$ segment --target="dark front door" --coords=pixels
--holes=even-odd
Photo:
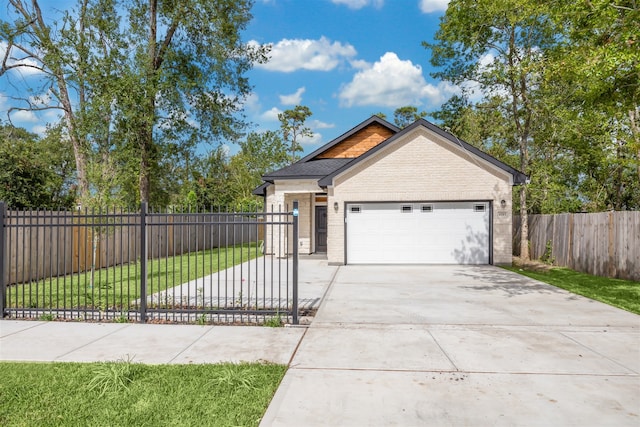
[[[327,250],[327,206],[315,206],[315,251],[316,253],[320,252],[325,253]]]

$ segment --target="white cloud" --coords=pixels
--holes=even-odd
[[[35,113],[33,111],[23,110],[16,110],[11,113],[11,117],[12,121],[32,123],[37,123],[39,120]]]
[[[288,95],[281,95],[279,96],[281,104],[286,105],[298,105],[301,103],[302,99],[302,94],[306,91],[306,87],[300,87],[295,93]]]
[[[496,57],[495,56],[492,52],[488,52],[480,57],[478,61],[478,63],[483,70],[493,63]]]
[[[371,68],[371,64],[364,60],[353,60],[349,62],[353,69],[367,69]]]
[[[346,5],[348,8],[357,10],[369,5],[370,4],[376,8],[381,8],[384,4],[384,0],[331,0],[335,4],[342,5]]]
[[[425,103],[432,105],[438,105],[455,93],[459,91],[455,86],[442,82],[435,86],[427,83],[423,77],[421,65],[414,65],[410,60],[402,61],[394,52],[387,52],[373,65],[356,73],[351,82],[343,86],[339,95],[341,105],[349,107],[354,106],[364,106],[368,105],[395,108],[407,105],[421,105]]]
[[[355,48],[348,43],[332,42],[324,36],[317,40],[303,39],[284,39],[273,45],[270,54],[270,60],[264,64],[255,64],[256,68],[262,68],[270,71],[291,72],[302,69],[316,71],[329,71],[335,68],[346,59],[354,57],[357,53]],[[257,46],[258,42],[254,41],[250,41],[248,45]]]
[[[50,122],[56,122],[62,118],[63,114],[59,109],[50,109],[43,112],[42,113],[42,117],[45,121]]]
[[[266,111],[260,115],[260,119],[264,120],[265,121],[278,121],[278,114],[284,112],[276,107],[274,107],[267,111]]]
[[[248,111],[253,113],[257,113],[261,110],[261,106],[259,96],[256,92],[252,92],[244,98],[243,103],[243,107]]]
[[[312,132],[314,133],[309,137],[305,136],[306,137],[301,137],[298,142],[302,145],[313,145],[318,144],[322,142],[322,134],[316,132]]]
[[[41,67],[41,64],[33,58],[27,58],[22,55],[18,56],[20,51],[14,48],[13,47],[9,53],[9,57],[7,61],[7,65],[12,67],[19,66],[16,68],[12,68],[11,71],[18,73],[24,77],[40,74],[41,71],[34,67]],[[8,47],[8,43],[4,41],[0,41],[0,58],[4,59]]]
[[[420,10],[424,13],[430,13],[442,11],[446,11],[448,6],[449,0],[420,0],[419,5]]]
[[[31,132],[38,134],[39,136],[43,136],[45,135],[47,130],[47,126],[43,125],[35,125],[31,128]]]
[[[48,91],[43,94],[30,96],[28,99],[29,104],[35,107],[43,107],[51,105],[52,97],[52,95],[50,91]]]
[[[312,129],[327,129],[334,128],[336,124],[327,123],[317,120],[312,120],[309,125]]]

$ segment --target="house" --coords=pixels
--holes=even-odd
[[[524,174],[501,162],[424,119],[419,120],[403,130],[376,116],[373,116],[290,166],[263,175],[264,183],[253,192],[264,197],[266,208],[292,207],[294,199],[299,202],[299,250],[301,254],[326,253],[329,264],[510,264],[512,259],[512,186],[524,183],[527,178]],[[290,236],[281,238],[291,245],[293,240]],[[267,252],[276,253],[275,248],[267,248]]]

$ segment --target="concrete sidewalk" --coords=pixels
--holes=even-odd
[[[346,266],[341,267],[314,321],[304,337],[289,369],[262,421],[261,426],[489,426],[640,426],[640,316],[599,303],[495,267],[419,266]]]
[[[0,361],[74,361],[78,362],[111,361],[130,358],[137,362],[155,364],[215,363],[224,362],[268,362],[282,364],[289,363],[306,329],[301,327],[272,328],[256,326],[203,326],[191,325],[95,323],[0,320]],[[317,308],[337,270],[321,258],[300,256],[299,297],[305,301],[304,307]],[[233,276],[233,269],[242,268],[237,266],[229,270],[228,275]]]
[[[288,364],[296,347],[305,331],[305,328],[274,328],[250,326],[210,326],[61,322],[20,321],[2,320],[0,324],[0,361],[70,361],[77,362],[110,361],[131,359],[135,362],[154,364],[174,364],[236,362],[265,362]]]

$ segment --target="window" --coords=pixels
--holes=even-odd
[[[411,213],[413,209],[412,205],[402,205],[401,208],[401,212],[404,213]]]
[[[421,208],[421,212],[425,213],[429,213],[433,212],[433,205],[422,205]]]
[[[361,211],[361,206],[350,206],[350,212],[353,213],[360,213]]]
[[[477,204],[475,205],[474,206],[474,212],[485,212],[486,208],[487,207],[483,204]]]

